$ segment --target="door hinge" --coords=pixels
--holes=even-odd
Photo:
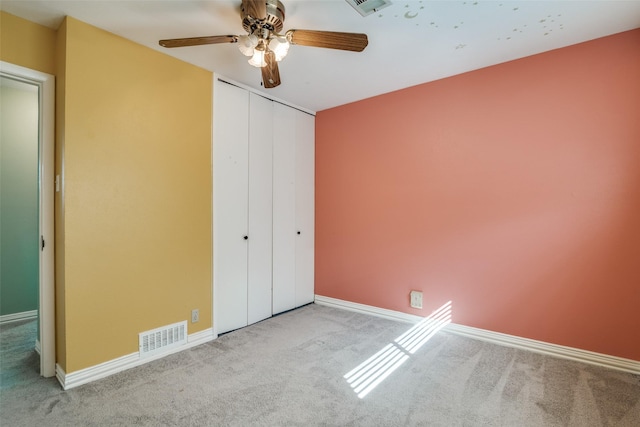
[[[43,236],[41,236],[41,250],[44,250],[45,246],[45,241]]]

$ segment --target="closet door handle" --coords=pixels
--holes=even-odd
[[[243,238],[244,240],[248,240],[248,236],[246,234]]]
[[[299,235],[302,233],[299,231],[297,231],[297,234]]]

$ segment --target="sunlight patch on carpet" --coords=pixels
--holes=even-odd
[[[352,370],[343,376],[361,400],[363,398],[374,389],[407,360],[445,325],[451,322],[451,300],[443,305],[379,351]]]

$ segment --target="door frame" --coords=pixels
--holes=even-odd
[[[51,377],[55,375],[55,278],[54,253],[55,246],[54,235],[54,193],[57,189],[54,183],[55,165],[54,143],[55,101],[55,77],[49,74],[2,61],[0,61],[0,75],[15,79],[38,86],[39,106],[38,176],[39,198],[38,216],[40,240],[39,263],[39,324],[40,374],[45,377]]]

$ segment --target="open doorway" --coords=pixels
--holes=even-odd
[[[40,374],[47,377],[55,375],[54,259],[54,210],[53,206],[54,180],[54,76],[6,63],[0,62],[0,80],[2,120],[0,147],[0,232],[1,236],[0,253],[0,323],[6,324],[19,322],[31,327],[22,328],[26,334],[33,333],[33,348],[40,353]]]

